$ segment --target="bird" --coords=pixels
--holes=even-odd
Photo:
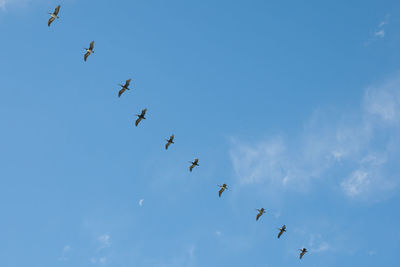
[[[226,184],[225,183],[221,186],[222,185],[218,185],[221,189],[219,191],[219,197],[221,197],[222,193],[227,189],[228,189]]]
[[[301,251],[299,257],[301,260],[302,258],[305,254],[306,253],[308,252],[306,248],[303,248],[298,250]]]
[[[58,14],[60,9],[60,5],[58,5],[55,9],[53,13],[49,13],[51,17],[50,18],[48,21],[48,25],[50,28],[51,23],[56,19],[59,19]]]
[[[126,80],[126,81],[124,85],[120,84],[118,85],[122,87],[119,91],[118,96],[119,98],[126,90],[130,90],[129,85],[131,81],[131,79],[130,79]]]
[[[173,142],[174,138],[174,134],[172,134],[169,139],[165,139],[167,142],[165,146],[166,151],[170,145],[170,144],[174,144],[174,140]]]
[[[286,226],[284,225],[280,228],[277,229],[281,231],[279,233],[278,236],[278,240],[285,231],[286,233]]]
[[[87,51],[86,52],[84,56],[84,61],[86,61],[88,57],[91,53],[94,53],[94,42],[93,40],[90,44],[90,47],[88,48],[83,48]]]
[[[260,217],[261,216],[265,213],[265,209],[263,208],[259,209],[255,209],[259,212],[256,217],[256,221],[258,221]]]
[[[198,161],[199,161],[198,158],[195,158],[193,162],[189,161],[192,165],[189,167],[190,172],[192,172],[192,171],[195,166],[199,166]]]
[[[135,123],[135,126],[139,126],[138,125],[142,119],[146,119],[145,117],[146,111],[147,113],[147,108],[146,108],[142,110],[140,115],[136,114],[136,115],[138,118]]]

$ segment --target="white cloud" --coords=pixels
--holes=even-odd
[[[96,258],[98,257],[93,257],[88,260],[93,264],[97,264],[95,263],[102,264],[106,264],[107,260],[107,258],[106,257],[102,257]]]
[[[385,31],[386,30],[382,29],[377,31],[374,33],[375,36],[381,38],[385,37]]]
[[[369,181],[368,173],[360,170],[357,170],[351,174],[349,178],[341,183],[341,185],[343,189],[346,193],[348,196],[353,197],[357,196],[366,191],[370,184],[370,179]]]
[[[139,206],[143,206],[143,203],[144,199],[140,199],[139,202]]]
[[[99,235],[98,240],[100,244],[101,248],[106,248],[111,246],[111,240],[110,240],[111,238],[109,234],[104,234],[100,236]]]
[[[68,257],[67,257],[69,253],[71,250],[71,246],[69,245],[65,245],[62,251],[62,253],[59,259],[60,260],[62,260],[63,261],[68,259]]]
[[[258,142],[248,143],[233,138],[230,155],[237,182],[241,185],[255,185],[271,192],[286,188],[300,191],[308,188],[312,180],[329,178],[338,184],[345,194],[353,198],[367,199],[371,196],[377,198],[385,196],[397,186],[398,179],[394,174],[400,172],[400,74],[393,79],[389,79],[380,85],[367,88],[359,106],[350,111],[342,112],[339,107],[333,114],[319,110],[304,125],[304,129],[301,133],[290,137],[290,141],[280,136],[267,138]]]
[[[7,7],[12,4],[24,4],[30,1],[31,0],[0,0],[0,10],[6,10]]]

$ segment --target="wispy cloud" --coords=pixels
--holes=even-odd
[[[100,244],[100,248],[103,249],[101,248],[106,248],[111,246],[111,238],[109,234],[103,234],[98,237],[98,240]]]
[[[69,245],[65,245],[62,251],[62,253],[59,259],[60,260],[64,261],[67,260],[68,260],[68,255],[71,250],[71,246]]]
[[[281,136],[270,137],[257,142],[247,143],[237,139],[233,139],[230,155],[237,181],[240,185],[248,185],[257,184],[274,192],[278,189],[289,188],[296,190],[307,189],[313,180],[331,177],[333,181],[337,182],[339,177],[339,185],[345,194],[353,198],[365,198],[373,195],[377,197],[393,190],[399,181],[392,170],[400,171],[400,128],[397,124],[400,120],[400,75],[381,84],[367,88],[358,108],[345,112],[338,111],[333,114],[319,110],[304,124],[304,132],[291,137],[291,142]]]
[[[371,43],[373,41],[379,38],[379,39],[383,39],[386,35],[386,26],[388,25],[389,21],[390,15],[386,15],[384,19],[385,20],[382,20],[374,30],[372,36],[365,44],[367,45]]]
[[[139,202],[139,206],[143,206],[144,199],[140,199]]]

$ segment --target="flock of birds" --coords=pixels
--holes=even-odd
[[[58,14],[60,10],[60,4],[55,8],[54,12],[50,13],[50,18],[48,21],[48,26],[50,26],[55,20],[59,18]],[[118,84],[121,88],[118,93],[119,98],[126,90],[130,90],[129,86],[132,79],[128,79],[124,84]],[[85,48],[86,52],[84,55],[84,61],[86,62],[88,58],[94,51],[94,41],[91,41],[89,47],[90,48]],[[137,118],[135,122],[135,126],[138,126],[142,120],[146,119],[145,117],[147,110],[145,107],[141,112],[141,114],[136,114]],[[194,161],[189,161],[190,165],[189,170],[191,172],[193,171],[194,167],[198,166],[199,159],[195,157]],[[165,145],[165,149],[168,150],[169,146],[174,143],[174,135],[172,134],[169,139],[166,139],[167,143]],[[223,183],[225,184],[217,186],[220,187],[218,194],[220,198],[224,191],[228,189],[227,184]],[[258,221],[261,216],[266,212],[264,208],[259,209],[255,209],[259,212],[256,216],[256,221]],[[279,239],[286,230],[286,225],[284,225],[280,228],[278,228],[279,232],[277,238]],[[300,252],[299,257],[300,259],[309,251],[305,248],[299,249]]]

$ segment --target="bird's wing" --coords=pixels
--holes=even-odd
[[[165,146],[166,151],[167,150],[170,144],[170,142],[167,142]]]
[[[257,214],[256,219],[257,220],[260,218],[261,214]]]
[[[58,15],[60,9],[60,5],[59,5],[55,8],[54,15]]]
[[[189,169],[191,173],[194,167],[193,163],[189,168]]]
[[[281,230],[278,235],[278,240],[280,238],[283,232],[282,230]]]
[[[50,19],[48,21],[48,26],[52,25],[50,24],[56,19],[54,17],[50,17]]]
[[[139,126],[138,125],[142,119],[142,118],[139,117],[136,121],[135,124],[135,126]]]
[[[195,158],[194,163],[195,164],[197,164],[199,160],[197,159],[199,158]]]
[[[224,192],[224,188],[221,188],[219,191],[219,196],[220,198],[223,192]]]
[[[173,133],[170,137],[171,143],[174,139],[174,135]]]
[[[90,48],[88,49],[93,50],[94,46],[94,42],[93,40],[90,44]]]
[[[121,88],[123,89],[119,90],[118,97],[119,97],[124,93],[126,89],[125,88]]]
[[[124,87],[128,87],[131,81],[131,79],[128,79],[128,81],[127,79]]]
[[[86,52],[84,56],[84,60],[85,62],[90,54],[90,52]]]
[[[146,112],[147,112],[147,108],[146,108],[142,110],[141,115],[144,116],[145,116]]]

